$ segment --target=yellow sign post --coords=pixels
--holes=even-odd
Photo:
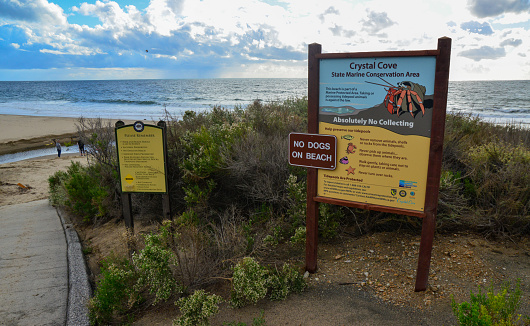
[[[171,218],[171,207],[167,188],[166,143],[165,129],[166,125],[164,121],[160,121],[157,126],[151,125],[145,125],[142,121],[138,121],[131,125],[126,125],[121,121],[117,121],[115,127],[116,145],[118,157],[119,176],[121,185],[123,212],[125,222],[128,232],[134,233],[134,221],[132,216],[131,193],[157,193],[162,194],[163,198],[162,202],[164,218]]]
[[[164,139],[163,128],[151,125],[145,125],[139,121],[134,124],[121,126],[116,129],[116,141],[120,175],[121,189],[123,193],[167,193],[166,178]]]

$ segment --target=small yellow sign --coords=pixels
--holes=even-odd
[[[166,180],[165,159],[163,129],[159,126],[145,125],[139,121],[133,125],[126,125],[116,129],[116,140],[122,192],[134,192],[167,193]]]

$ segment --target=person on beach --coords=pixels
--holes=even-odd
[[[57,149],[58,155],[59,159],[61,155],[61,146],[59,140],[60,139],[56,139],[55,144]]]
[[[78,143],[79,151],[81,156],[83,156],[84,152],[85,154],[84,148],[84,144],[82,140],[80,139],[79,138]]]

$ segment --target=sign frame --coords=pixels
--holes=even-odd
[[[430,144],[429,149],[425,200],[423,212],[384,206],[317,196],[318,183],[317,168],[308,168],[307,175],[307,205],[306,228],[306,271],[315,272],[317,268],[318,222],[319,203],[324,203],[405,215],[422,218],[422,228],[415,291],[425,291],[427,287],[435,225],[441,171],[443,143],[445,127],[451,46],[451,39],[447,37],[438,38],[438,46],[436,50],[402,51],[339,53],[322,53],[322,46],[317,43],[310,44],[308,48],[308,133],[319,134],[320,59],[411,57],[420,57],[431,56],[436,57]]]

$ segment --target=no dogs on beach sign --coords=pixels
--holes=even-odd
[[[296,166],[309,167],[332,170],[336,169],[336,146],[337,140],[335,136],[329,135],[320,135],[301,133],[291,133],[289,136],[289,163]]]

